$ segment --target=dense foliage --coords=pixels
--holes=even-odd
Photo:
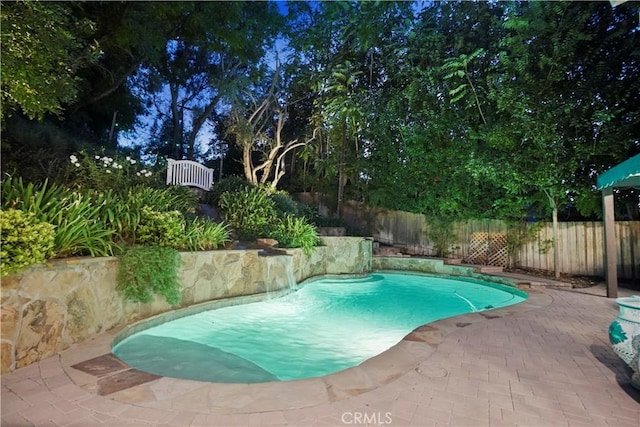
[[[172,305],[177,305],[181,299],[180,288],[178,278],[178,268],[180,264],[180,257],[178,251],[172,247],[152,246],[130,246],[120,257],[117,276],[117,289],[123,293],[126,299],[136,302],[150,302],[154,294],[158,294],[164,296],[167,302]]]
[[[5,2],[2,6],[2,169],[32,182],[48,181],[66,185],[71,173],[81,186],[83,177],[61,168],[68,156],[87,146],[105,148],[99,159],[77,158],[88,173],[104,167],[105,152],[121,151],[122,158],[105,184],[131,166],[124,156],[140,160],[139,150],[160,170],[166,157],[225,161],[209,163],[220,172],[251,169],[269,182],[287,190],[322,192],[333,197],[337,217],[346,198],[388,208],[422,213],[444,220],[484,217],[513,219],[558,217],[562,219],[596,218],[600,212],[599,194],[594,190],[595,176],[640,151],[640,37],[637,2],[626,2],[613,8],[609,2],[280,2]],[[625,190],[616,196],[618,217],[639,218],[638,190]],[[135,148],[118,146],[128,130],[140,130],[127,140],[138,144]],[[121,225],[118,232],[124,241],[136,238]],[[125,189],[114,183],[114,193]],[[278,60],[273,54],[278,39]]]
[[[227,224],[221,223],[216,223],[206,219],[200,218],[194,218],[189,224],[187,222],[185,234],[182,240],[181,249],[193,251],[206,250],[211,250],[216,249],[229,241],[229,232]]]
[[[280,191],[274,193],[269,187],[249,187],[223,193],[219,200],[219,206],[224,212],[225,221],[236,230],[238,237],[242,240],[251,240],[262,237],[272,238],[278,241],[279,247],[288,248],[301,248],[306,255],[310,254],[314,247],[320,243],[310,210],[305,208],[284,192]]]
[[[62,114],[62,106],[76,100],[79,88],[76,72],[97,62],[99,51],[99,44],[89,41],[95,30],[95,23],[87,19],[78,18],[73,9],[66,5],[57,3],[48,4],[41,2],[4,2],[0,11],[2,23],[1,45],[2,49],[2,118],[9,111],[19,109],[30,118],[42,118],[45,113]]]
[[[2,182],[2,209],[17,209],[27,213],[33,214],[38,221],[50,224],[54,227],[55,235],[51,257],[65,257],[77,255],[106,256],[114,254],[115,244],[113,238],[114,230],[107,228],[101,217],[101,212],[106,202],[102,194],[81,193],[64,187],[46,182],[36,185],[31,183],[25,184],[22,180],[9,177]]]
[[[114,158],[84,155],[71,155],[69,161],[71,172],[62,174],[68,177],[66,185],[50,184],[47,180],[40,184],[26,183],[20,178],[8,177],[2,181],[2,206],[1,214],[2,250],[1,267],[2,275],[19,273],[22,268],[56,258],[83,255],[99,256],[117,255],[126,262],[119,276],[123,281],[119,285],[127,297],[140,301],[147,301],[152,290],[165,296],[174,305],[179,299],[174,259],[178,249],[193,250],[209,250],[218,248],[229,241],[229,232],[226,225],[199,218],[192,218],[197,200],[187,189],[163,186],[159,188],[152,187],[151,174],[143,168],[133,169],[136,162],[129,158]],[[143,260],[148,251],[139,248],[151,248],[150,265]],[[145,284],[149,274],[153,280]]]
[[[309,114],[324,134],[314,146],[312,160],[297,168],[308,190],[334,193],[338,212],[345,196],[374,205],[452,219],[479,217],[519,219],[529,216],[546,218],[555,209],[565,218],[590,217],[599,213],[599,195],[593,188],[597,174],[640,151],[640,33],[637,27],[638,4],[630,2],[612,9],[607,2],[429,2],[419,11],[405,3],[323,3],[306,11],[310,18],[299,23],[310,28],[293,39],[297,54],[291,65],[300,87],[314,101]],[[638,218],[638,191],[619,195],[619,206]]]
[[[168,211],[164,212],[156,211],[145,205],[141,211],[141,217],[136,242],[143,245],[154,245],[164,247],[175,247],[179,246],[183,238],[185,226],[182,214],[178,211]]]
[[[269,236],[278,241],[281,247],[290,248],[301,248],[304,254],[309,255],[312,251],[320,242],[320,241],[314,226],[308,223],[304,217],[296,217],[290,214],[286,214],[281,218],[270,228]]]
[[[30,265],[45,262],[49,257],[53,247],[54,239],[54,226],[45,222],[38,221],[33,213],[14,209],[0,210],[0,229],[2,233],[0,237],[0,276],[4,276],[17,273],[22,269]]]
[[[238,237],[242,240],[252,240],[261,237],[266,237],[267,231],[276,218],[276,213],[275,204],[266,192],[256,187],[253,187],[237,192],[227,192],[222,194],[220,198],[219,205],[224,212],[225,220],[237,231]]]
[[[229,176],[231,177],[226,177],[214,183],[208,195],[208,203],[212,205],[216,205],[218,204],[223,193],[228,192],[238,192],[249,188],[252,186],[247,181],[239,177],[235,176]]]

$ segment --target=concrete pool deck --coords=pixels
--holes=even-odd
[[[216,384],[169,378],[139,378],[127,366],[105,363],[99,366],[91,362],[107,360],[114,333],[101,334],[58,355],[2,376],[1,417],[3,426],[252,426],[281,425],[304,426],[391,425],[430,426],[442,425],[461,426],[639,426],[640,422],[640,392],[629,385],[624,364],[612,351],[608,341],[607,328],[618,312],[614,300],[573,290],[545,289],[528,290],[530,298],[520,305],[447,319],[418,328],[393,348],[357,367],[329,376],[289,382],[254,384]],[[621,288],[620,297],[634,293]],[[135,376],[139,382],[128,383]]]

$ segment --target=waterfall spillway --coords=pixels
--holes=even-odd
[[[289,259],[286,265],[287,283],[289,290],[293,291],[293,290],[297,289],[297,282],[294,274],[293,267],[293,257],[289,256]]]
[[[264,251],[259,254],[263,258],[265,289],[268,296],[273,293],[283,291],[287,292],[297,289],[297,284],[293,268],[293,256],[285,253],[277,253]]]

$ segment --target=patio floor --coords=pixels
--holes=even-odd
[[[215,384],[142,375],[108,356],[113,333],[104,334],[38,363],[2,376],[1,417],[3,426],[236,426],[292,425],[297,426],[397,425],[426,426],[640,426],[640,392],[629,385],[626,368],[613,352],[608,341],[607,328],[618,312],[614,301],[601,296],[568,290],[546,288],[532,290],[526,303],[488,312],[470,314],[440,321],[419,328],[390,350],[354,368],[329,376],[289,382],[257,384]],[[633,293],[620,288],[620,297]]]

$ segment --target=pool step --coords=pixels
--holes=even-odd
[[[547,288],[545,287],[560,288],[573,288],[571,283],[559,281],[552,278],[536,277],[515,273],[505,272],[501,272],[495,275],[511,280],[517,284],[518,288],[524,289]]]
[[[499,273],[503,273],[503,267],[499,266],[482,265],[474,264],[462,264],[461,260],[455,259],[445,259],[444,262],[445,264],[454,265],[459,265],[459,266],[472,268],[476,273],[486,274]]]
[[[499,273],[503,272],[503,267],[499,266],[495,266],[477,265],[478,266],[473,266],[476,271],[476,272],[486,274]]]

